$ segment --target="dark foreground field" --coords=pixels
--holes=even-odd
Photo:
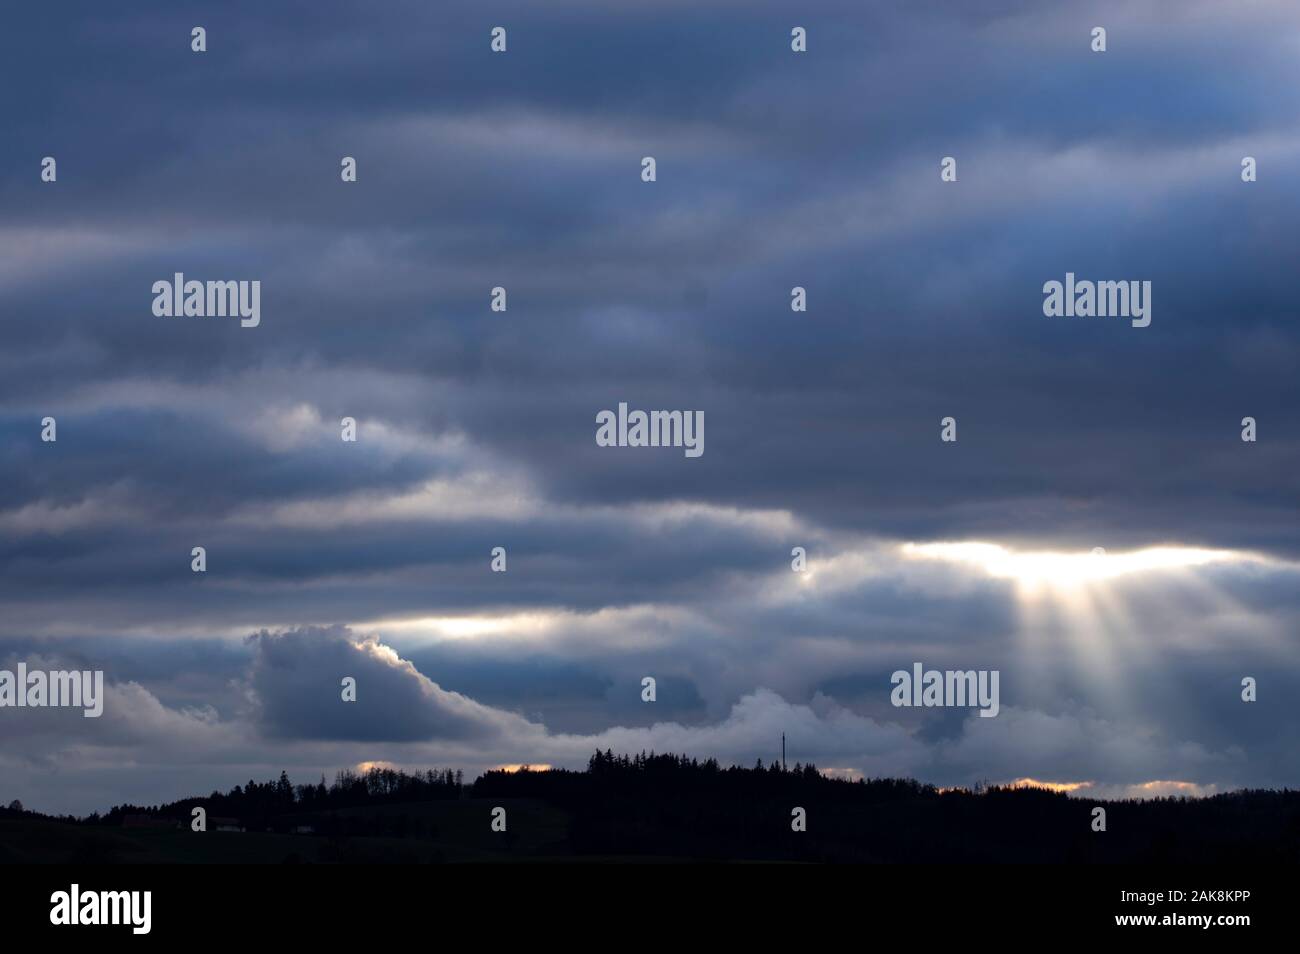
[[[1300,860],[1300,791],[1249,791],[1207,798],[1101,802],[1029,788],[941,792],[932,787],[898,779],[851,782],[827,779],[811,767],[730,769],[671,756],[622,758],[597,753],[586,771],[491,772],[466,785],[450,773],[415,775],[379,769],[361,776],[342,772],[332,785],[291,785],[287,778],[155,807],[122,806],[90,819],[62,819],[0,809],[0,863],[416,863],[524,861],[695,860],[847,862],[988,862],[1289,864]],[[207,811],[209,831],[192,832],[189,824],[195,805]],[[790,825],[795,807],[806,811],[806,831],[794,831]],[[1093,808],[1106,809],[1106,831],[1093,831]],[[495,808],[505,809],[505,832],[491,828]]]

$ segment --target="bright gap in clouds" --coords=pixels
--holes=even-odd
[[[540,612],[524,612],[496,616],[486,615],[468,615],[437,617],[422,617],[410,619],[383,619],[356,623],[357,628],[367,632],[374,631],[408,637],[435,639],[462,639],[491,636],[534,637],[544,636],[558,625],[561,614]]]
[[[1235,551],[1171,546],[1155,547],[1119,553],[1108,553],[1098,550],[1079,552],[1043,551],[1015,551],[997,544],[981,542],[938,542],[925,544],[906,543],[902,548],[905,556],[940,560],[977,566],[993,577],[1010,579],[1026,590],[1042,587],[1068,589],[1143,572],[1199,567],[1214,563],[1239,562],[1252,558],[1247,554]]]
[[[900,548],[904,559],[939,561],[966,567],[1013,584],[1021,618],[1018,630],[1027,685],[1050,680],[1051,670],[1067,660],[1089,687],[1091,702],[1117,718],[1139,718],[1137,702],[1146,693],[1161,691],[1177,697],[1182,688],[1164,682],[1164,670],[1153,656],[1180,635],[1188,620],[1233,620],[1250,613],[1208,573],[1197,572],[1212,566],[1272,562],[1251,552],[1165,545],[1123,552],[1087,551],[1018,551],[996,543],[973,542],[904,543]],[[1148,602],[1148,614],[1137,613],[1135,599]],[[1152,600],[1162,613],[1152,622],[1150,612]]]

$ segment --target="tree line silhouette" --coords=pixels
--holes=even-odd
[[[292,784],[286,772],[277,779],[155,806],[121,805],[84,819],[63,819],[84,826],[113,827],[145,818],[188,829],[193,807],[203,806],[209,818],[235,819],[250,832],[308,831],[335,839],[381,836],[438,841],[453,824],[480,839],[480,851],[561,856],[847,862],[1295,862],[1300,860],[1300,791],[1242,791],[1200,799],[1165,798],[1103,802],[1040,789],[978,785],[972,790],[944,790],[909,779],[847,779],[830,777],[811,764],[733,766],[671,754],[616,754],[608,750],[592,754],[585,770],[490,770],[467,785],[461,772],[448,769],[413,773],[384,767],[338,771],[332,783]],[[527,824],[517,813],[530,804],[543,804],[563,821],[559,834],[543,844],[519,847]],[[507,834],[492,836],[488,828],[488,808],[503,804],[513,818]],[[31,811],[0,809],[0,820],[47,818]],[[448,814],[430,803],[475,802],[459,815]],[[1107,810],[1107,830],[1094,831],[1092,809],[1100,804]],[[806,831],[791,827],[796,807],[806,815]]]
[[[283,770],[278,780],[259,783],[250,779],[246,785],[237,785],[226,793],[215,791],[205,797],[189,797],[175,802],[150,807],[127,804],[116,806],[102,816],[92,815],[87,822],[106,825],[121,825],[128,816],[175,820],[189,826],[194,806],[204,808],[209,818],[229,817],[254,830],[286,831],[306,821],[306,817],[343,809],[378,805],[410,803],[460,798],[464,789],[463,772],[449,769],[412,773],[374,765],[362,773],[347,768],[337,772],[333,782],[327,786],[323,774],[318,783],[294,785]],[[351,825],[329,825],[330,817],[326,814],[322,830],[349,829],[349,833],[373,833],[362,819]],[[404,834],[409,826],[403,824],[398,813],[389,827],[396,827],[396,834]]]
[[[836,862],[966,862],[1295,863],[1300,861],[1300,790],[1250,790],[1197,799],[1178,797],[1100,801],[1037,788],[987,785],[947,791],[909,779],[846,779],[827,776],[813,765],[722,767],[714,758],[702,761],[676,755],[615,755],[609,751],[594,753],[585,771],[487,772],[474,783],[474,796],[485,799],[536,798],[564,808],[572,814],[569,842],[574,854],[654,856],[708,860],[778,860]],[[1107,831],[1094,831],[1092,809],[1101,804],[1108,813]],[[806,811],[806,831],[792,830],[792,810],[797,807]]]

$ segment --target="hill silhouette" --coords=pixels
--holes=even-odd
[[[908,779],[845,780],[824,776],[813,765],[732,767],[676,755],[619,755],[596,751],[585,770],[489,771],[467,785],[461,773],[447,770],[412,773],[386,768],[339,772],[332,783],[292,784],[287,776],[157,806],[121,805],[87,818],[55,818],[17,809],[0,809],[0,862],[341,862],[418,862],[570,859],[839,862],[1294,863],[1300,859],[1300,791],[1246,790],[1202,799],[1093,800],[1040,789],[990,786],[946,791]],[[190,831],[191,811],[199,805],[207,812],[208,832]],[[491,813],[496,806],[506,809],[506,831],[491,830]],[[1092,830],[1092,809],[1106,808],[1107,831]],[[793,809],[806,812],[806,831],[792,831]]]

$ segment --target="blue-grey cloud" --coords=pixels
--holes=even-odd
[[[223,766],[277,761],[313,769],[372,747],[499,735],[502,762],[565,755],[552,738],[644,740],[658,721],[747,759],[756,753],[713,730],[752,712],[839,711],[903,733],[893,759],[846,743],[815,755],[958,782],[975,775],[1085,772],[1101,785],[1139,785],[1144,769],[1207,785],[1295,783],[1297,726],[1277,701],[1294,693],[1300,390],[1293,276],[1300,208],[1294,4],[1273,1],[1233,10],[1205,0],[1053,6],[1026,2],[784,3],[410,3],[350,4],[146,4],[110,14],[91,2],[24,7],[0,39],[0,336],[0,650],[19,656],[95,658],[152,713],[202,736],[173,780],[221,780]],[[1230,565],[1121,580],[1035,615],[1014,584],[966,567],[913,564],[894,545],[907,541],[986,540],[1023,551],[1202,547],[1252,555]],[[926,660],[1003,670],[1011,716],[997,726],[889,708],[880,680],[924,651]],[[624,400],[640,407],[703,408],[708,424],[704,457],[597,448],[593,415]],[[1043,318],[1041,284],[1066,273],[1154,282],[1152,326]],[[262,281],[262,325],[153,317],[150,285],[174,274]],[[352,659],[393,685],[365,715],[315,707],[316,680]],[[1081,740],[1141,731],[1156,741],[1093,758]],[[358,646],[392,645],[437,691]],[[791,582],[789,549],[809,548],[814,581]],[[57,787],[40,760],[27,778],[36,804]],[[1244,674],[1265,687],[1253,708],[1232,691]],[[639,679],[660,678],[658,709],[639,703]],[[489,52],[488,29],[508,27],[509,53]],[[1108,26],[1109,52],[1089,52],[1088,30]],[[809,28],[809,53],[788,50],[795,23]],[[490,573],[488,552],[507,546],[510,572]],[[358,157],[359,182],[338,181],[343,155]],[[959,182],[940,183],[938,161],[958,157]],[[193,25],[208,27],[209,52],[189,52]],[[1240,182],[1241,156],[1259,159],[1259,182]],[[642,155],[660,161],[655,185],[638,180]],[[958,444],[937,440],[945,415],[958,418]],[[209,573],[190,573],[189,551],[207,547]],[[59,159],[58,183],[39,182],[44,155]],[[806,315],[788,308],[793,285],[809,289]],[[494,285],[510,290],[506,314],[487,307]],[[339,440],[341,417],[358,419],[359,442]],[[1257,443],[1238,439],[1245,415],[1259,420]],[[58,418],[58,442],[39,440],[44,416]]]

